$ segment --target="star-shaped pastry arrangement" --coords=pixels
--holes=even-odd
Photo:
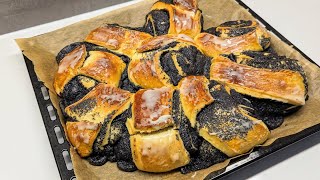
[[[83,41],[71,44],[62,49],[57,56],[59,67],[55,77],[54,86],[56,92],[61,98],[61,108],[66,120],[66,133],[70,143],[81,157],[85,158],[93,165],[104,165],[107,161],[116,162],[119,170],[128,171],[166,172],[178,168],[184,173],[203,169],[232,157],[245,153],[267,140],[271,130],[281,126],[285,116],[298,110],[305,102],[307,95],[307,82],[305,73],[298,61],[277,54],[270,46],[270,37],[267,31],[256,22],[248,20],[230,21],[204,31],[202,14],[198,7],[197,0],[160,0],[153,5],[150,12],[146,16],[146,21],[143,27],[134,28],[111,24],[104,25],[90,32]]]

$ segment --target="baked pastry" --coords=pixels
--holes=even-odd
[[[116,162],[119,169],[126,171],[166,172],[179,168],[182,173],[199,170],[247,152],[266,141],[271,130],[281,126],[284,116],[296,111],[306,103],[308,88],[306,76],[299,62],[276,54],[270,46],[270,38],[267,31],[256,22],[243,20],[227,22],[207,30],[202,29],[202,16],[196,0],[162,0],[155,3],[146,18],[146,22],[143,27],[133,28],[112,24],[104,25],[93,30],[84,38],[84,42],[77,42],[69,45],[62,49],[57,56],[58,68],[54,83],[55,92],[61,97],[61,108],[66,120],[66,133],[70,143],[82,158],[86,158],[90,164],[98,166],[105,164],[107,161]]]
[[[195,40],[200,49],[202,49],[207,56],[216,57],[222,54],[239,53],[243,51],[262,51],[268,48],[270,44],[270,37],[265,29],[258,24],[257,22],[253,21],[248,21],[241,20],[237,21],[232,21],[226,22],[216,27],[211,28],[199,34],[195,38]]]
[[[149,33],[154,36],[157,36],[167,34],[184,34],[189,36],[193,38],[195,36],[201,32],[203,24],[203,20],[201,12],[198,8],[198,4],[197,0],[160,0],[153,5],[150,13],[146,16],[145,31]]]

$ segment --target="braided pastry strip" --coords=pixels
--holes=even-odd
[[[194,37],[201,32],[203,22],[201,12],[198,8],[198,4],[197,0],[174,0],[171,2],[161,1],[157,2],[152,6],[151,11],[146,17],[146,21],[145,26],[146,32],[156,36],[167,34],[184,34],[189,36],[193,38]]]
[[[262,51],[266,49],[270,46],[270,37],[265,29],[260,26],[257,22],[251,21],[245,21],[241,20],[239,21],[232,21],[224,23],[215,28],[208,29],[207,32],[199,33],[195,38],[196,43],[203,52],[207,55],[212,57],[216,57],[222,54],[239,53],[243,51]]]

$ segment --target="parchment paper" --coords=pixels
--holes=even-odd
[[[126,26],[142,26],[145,20],[145,15],[149,12],[152,5],[156,0],[147,0],[137,4],[110,12],[91,19],[85,20],[52,32],[29,38],[17,39],[16,41],[25,56],[32,60],[36,73],[40,80],[44,82],[45,86],[49,88],[52,103],[59,112],[59,117],[63,117],[58,106],[58,98],[53,89],[53,82],[54,76],[58,68],[55,58],[56,54],[65,46],[73,42],[82,41],[87,34],[95,28],[105,23],[116,23]],[[304,107],[292,115],[286,118],[282,126],[272,131],[269,139],[262,145],[265,146],[269,145],[279,138],[291,135],[299,132],[305,129],[320,123],[320,71],[318,67],[307,60],[298,52],[271,33],[272,41],[272,47],[280,54],[300,61],[305,71],[309,81],[309,99]],[[227,166],[229,160],[202,170],[184,175],[177,171],[157,174],[138,171],[129,173],[118,170],[115,163],[109,162],[102,166],[92,166],[87,161],[80,158],[75,151],[71,147],[71,156],[75,173],[78,179],[169,179],[181,179],[189,178],[202,179],[212,172]],[[254,20],[254,17],[245,9],[233,0],[199,0],[199,6],[203,11],[205,29],[227,21],[241,19]],[[63,119],[62,124],[64,125]]]

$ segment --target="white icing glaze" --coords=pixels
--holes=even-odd
[[[212,136],[216,136],[218,134],[215,132],[210,132],[209,135]]]
[[[212,35],[213,34],[204,34],[203,36],[199,38],[201,42],[205,45],[209,46],[213,45],[221,51],[228,50],[231,52],[237,52],[237,51],[242,49],[244,44],[249,43],[246,38],[241,37],[243,36],[228,38],[229,39],[224,39],[220,37]],[[256,36],[256,34],[254,32],[253,34],[249,34],[252,36]]]
[[[194,173],[191,177],[191,178],[195,178],[197,173],[198,172],[194,172]]]
[[[179,158],[179,153],[175,153],[171,155],[170,156],[170,157],[172,161],[173,162],[174,162],[178,161],[180,157]]]
[[[125,96],[124,98],[122,94],[111,94],[109,95],[101,95],[101,98],[106,99],[108,101],[114,102],[115,101],[121,102],[127,99],[126,98]]]
[[[58,69],[58,73],[62,73],[67,71],[69,67],[73,69],[81,59],[84,53],[85,53],[84,48],[81,47],[68,54],[62,59]]]
[[[97,130],[98,126],[98,124],[94,123],[80,122],[81,123],[77,123],[77,129],[82,131],[83,130]]]
[[[195,13],[192,11],[185,11],[181,12],[175,11],[174,16],[174,21],[176,25],[177,34],[186,29],[192,29],[194,25],[194,19]]]
[[[219,37],[215,36],[214,35],[212,39],[211,37],[211,42],[217,45],[220,45],[222,47],[236,47],[241,43],[245,42],[245,39],[235,38],[223,39]]]
[[[98,75],[102,73],[103,73],[105,77],[111,76],[109,74],[108,68],[110,67],[110,63],[112,63],[111,60],[104,57],[99,59],[94,62],[95,64],[93,68],[90,68],[90,73],[95,74],[93,75]]]
[[[146,60],[137,65],[132,68],[130,72],[130,75],[134,75],[136,73],[146,73],[143,75],[147,76],[148,72],[150,72],[151,69],[152,76],[157,76],[155,68],[155,66],[152,60]]]
[[[105,102],[106,101],[111,104],[118,102],[122,103],[123,102],[127,100],[128,99],[127,94],[128,93],[123,93],[118,91],[114,91],[115,88],[111,87],[104,87],[104,88],[100,94],[101,95],[99,95],[102,100],[103,101]]]
[[[153,120],[150,121],[150,124],[153,125],[157,125],[163,123],[165,123],[173,117],[170,115],[163,115],[161,116],[156,120],[155,121]],[[152,120],[151,116],[150,117]]]
[[[173,0],[174,4],[179,6],[187,10],[189,10],[196,11],[197,9],[197,0],[174,0],[174,2]]]
[[[249,129],[251,126],[253,122],[254,121],[245,121],[247,122],[243,122],[242,125],[244,128]]]
[[[161,127],[157,127],[155,126],[163,123],[166,123],[173,118],[172,117],[171,115],[162,115],[165,110],[169,108],[168,106],[163,105],[159,105],[161,100],[161,96],[164,96],[171,89],[164,87],[166,88],[153,89],[145,91],[142,95],[142,98],[143,102],[140,107],[144,108],[142,112],[144,117],[143,122],[145,122],[149,125],[153,126],[156,129]]]
[[[235,70],[232,69],[232,70],[228,72],[229,77],[230,76],[234,76],[240,79],[243,79],[243,73],[242,75],[239,71]]]
[[[148,90],[143,93],[142,98],[144,102],[142,105],[142,107],[146,107],[148,109],[154,109],[156,105],[156,104],[160,99],[161,92],[158,90]]]
[[[89,144],[90,140],[90,136],[89,134],[82,131],[82,132],[74,134],[72,134],[73,139],[79,139],[80,144],[79,142],[78,144],[77,142],[76,147],[77,149],[80,145],[81,141],[82,142],[86,144]]]
[[[155,64],[152,62],[150,66],[151,70],[153,75],[158,75],[156,73]]]
[[[192,83],[192,81],[197,81],[197,80],[194,76],[192,79],[188,80],[183,80],[181,86],[183,88],[180,88],[180,93],[188,98],[188,101],[191,101],[195,103],[195,104],[199,102],[199,99],[197,97],[197,92],[195,88],[195,83]]]
[[[79,134],[82,136],[79,136],[83,139],[83,143],[88,144],[89,144],[90,138],[89,134],[87,133],[82,134],[84,133]]]
[[[142,100],[144,101],[141,106],[142,107],[144,107],[150,110],[154,110],[157,103],[158,102],[160,101],[161,95],[162,93],[167,92],[170,90],[169,88],[165,87],[164,88],[154,89],[147,90],[144,92],[142,96]]]
[[[114,39],[108,39],[106,43],[110,45],[115,47],[118,46],[119,43],[118,40]]]

